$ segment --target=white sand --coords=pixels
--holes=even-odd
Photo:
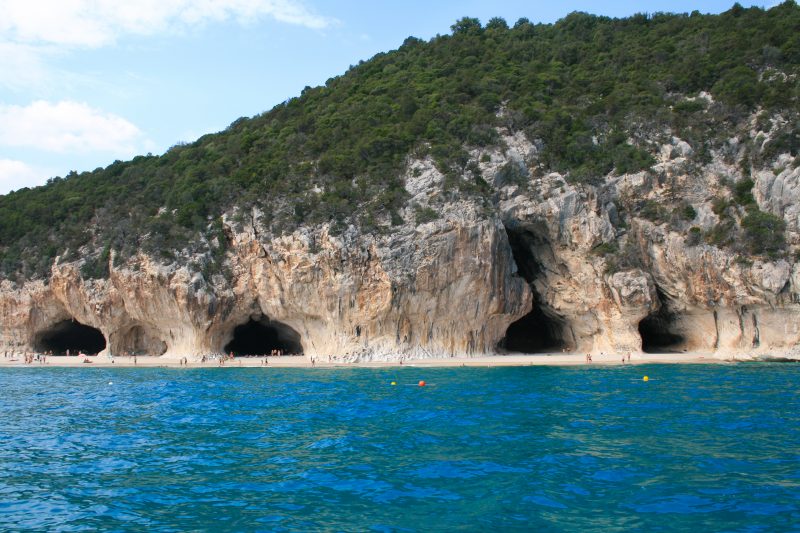
[[[479,367],[520,366],[572,366],[576,365],[597,366],[632,364],[668,363],[696,364],[729,362],[735,359],[725,360],[711,354],[632,354],[630,362],[623,363],[622,354],[608,355],[592,355],[593,362],[587,365],[585,354],[517,354],[476,357],[455,357],[407,360],[403,362],[402,366],[418,367],[459,367],[464,366]],[[264,367],[264,358],[237,357],[221,365],[215,360],[210,360],[204,363],[190,361],[187,365],[181,365],[179,360],[158,357],[140,356],[135,359],[131,357],[120,357],[94,356],[84,357],[48,356],[45,363],[37,362],[25,364],[23,356],[16,356],[12,358],[0,358],[0,367],[110,367],[218,368]],[[268,358],[268,368],[312,368],[311,360],[304,356],[273,356]],[[401,366],[400,362],[322,363],[316,358],[316,368],[368,367],[376,368]],[[84,364],[84,360],[92,361]]]

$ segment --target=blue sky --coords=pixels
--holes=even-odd
[[[0,1],[0,194],[25,186],[39,186],[49,178],[92,169],[148,152],[159,154],[178,142],[192,141],[203,134],[221,130],[238,117],[256,115],[297,94],[307,85],[315,86],[379,52],[395,49],[410,35],[426,39],[448,32],[451,24],[462,16],[478,17],[482,22],[499,15],[511,24],[523,16],[535,22],[552,22],[575,10],[611,16],[624,16],[639,12],[720,12],[730,8],[732,1],[629,1],[599,2],[577,1],[547,2],[515,0],[414,0],[383,2],[356,0],[8,0]],[[762,2],[740,2],[744,6],[766,4]]]

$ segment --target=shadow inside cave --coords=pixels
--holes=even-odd
[[[507,352],[517,352],[530,354],[559,352],[572,349],[572,343],[564,336],[568,329],[564,320],[551,310],[540,304],[544,300],[537,292],[534,281],[545,279],[545,271],[539,254],[551,254],[549,243],[535,231],[519,227],[505,227],[514,260],[520,275],[528,282],[533,294],[533,306],[530,312],[509,326],[504,337],[498,345],[498,349]]]
[[[106,339],[98,329],[80,323],[74,320],[64,320],[41,332],[37,337],[34,343],[34,349],[39,352],[51,352],[55,355],[65,355],[68,351],[72,355],[76,355],[80,352],[87,354],[97,354],[106,348]]]
[[[274,350],[278,350],[283,354],[302,354],[303,350],[300,335],[293,329],[287,325],[276,321],[271,321],[264,317],[259,320],[251,319],[246,323],[238,326],[234,329],[232,339],[224,346],[224,353],[232,353],[237,356],[256,355],[270,355]]]
[[[649,315],[640,321],[638,328],[642,343],[642,351],[646,353],[669,353],[682,352],[685,341],[684,337],[676,331],[675,324],[675,317],[664,304],[664,297],[659,292],[659,297],[662,302],[659,310]]]

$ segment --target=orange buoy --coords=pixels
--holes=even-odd
[[[424,387],[426,384],[427,383],[423,380],[420,380],[418,384],[420,387]]]

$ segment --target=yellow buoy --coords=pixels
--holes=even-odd
[[[391,383],[392,386],[396,385],[396,383],[397,382],[393,381]]]
[[[649,377],[645,375],[643,378],[643,381],[647,382],[648,380],[649,382]]]

